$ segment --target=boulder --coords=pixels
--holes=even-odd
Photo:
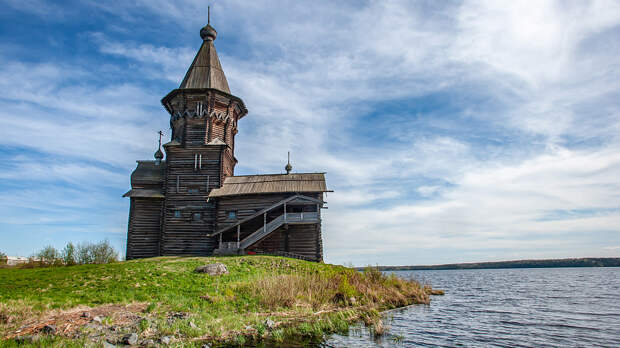
[[[200,266],[195,269],[195,272],[200,273],[206,273],[212,276],[216,276],[229,273],[225,265],[221,263],[211,263],[213,264],[209,264],[202,266]]]
[[[137,344],[138,340],[138,335],[135,333],[130,333],[132,334],[125,335],[122,340],[123,344],[129,345],[133,345]]]
[[[42,333],[47,334],[55,334],[57,331],[56,327],[53,325],[45,325],[41,330]]]

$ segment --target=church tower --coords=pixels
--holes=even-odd
[[[194,254],[201,255],[210,254],[215,247],[213,240],[205,237],[215,230],[215,205],[206,201],[211,189],[220,187],[225,178],[234,174],[234,168],[237,161],[234,156],[234,138],[237,132],[237,122],[248,113],[242,100],[232,95],[214,45],[218,32],[208,23],[200,32],[203,42],[179,87],[163,98],[162,103],[170,115],[171,141],[165,144],[167,171],[165,183],[165,197],[162,232],[160,246],[160,255]]]

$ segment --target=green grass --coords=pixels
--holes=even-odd
[[[251,341],[269,340],[281,343],[291,337],[315,339],[326,333],[346,330],[349,323],[360,319],[371,325],[377,321],[379,311],[415,303],[428,303],[432,289],[412,281],[405,281],[370,269],[363,273],[344,267],[269,256],[246,256],[242,257],[164,257],[107,264],[27,269],[0,269],[0,337],[12,336],[20,326],[31,323],[34,318],[43,318],[81,305],[95,308],[108,304],[140,304],[137,324],[125,330],[139,333],[141,339],[157,339],[166,335],[173,336],[178,346],[193,346],[205,341],[214,343],[241,344]],[[228,267],[229,274],[216,277],[192,272],[197,266],[220,261]],[[64,337],[46,336],[44,345],[69,345],[82,346],[91,341]],[[189,313],[189,317],[176,320],[168,320],[171,312]],[[111,315],[104,319],[104,326],[123,325]],[[0,346],[12,346],[17,343],[12,339],[2,339]],[[265,326],[266,319],[273,320],[278,327],[270,329]]]

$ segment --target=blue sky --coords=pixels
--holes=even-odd
[[[453,1],[312,1],[214,1],[211,22],[218,31],[216,46],[233,94],[244,99],[250,114],[240,122],[236,140],[237,174],[282,172],[289,149],[295,172],[326,171],[330,192],[324,218],[324,243],[326,262],[364,264],[425,264],[531,258],[620,256],[620,39],[620,4],[616,1]],[[0,0],[0,208],[0,250],[11,255],[28,255],[48,244],[61,247],[67,242],[108,240],[124,254],[129,201],[120,196],[129,188],[129,177],[137,159],[151,159],[157,145],[157,130],[168,130],[168,116],[158,100],[178,85],[201,43],[199,31],[206,21],[206,1],[79,1]]]

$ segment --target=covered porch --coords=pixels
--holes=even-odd
[[[305,225],[320,224],[321,218],[320,210],[324,207],[325,201],[304,195],[296,194],[257,212],[246,218],[221,228],[210,236],[218,238],[218,248],[214,250],[214,254],[221,255],[231,255],[244,254],[250,252],[274,254],[283,253],[290,257],[295,257],[294,253],[288,251],[288,231],[290,225]],[[286,239],[282,241],[283,247],[279,248],[265,248],[252,251],[248,250],[277,231],[285,234]],[[306,259],[301,254],[299,258]]]

